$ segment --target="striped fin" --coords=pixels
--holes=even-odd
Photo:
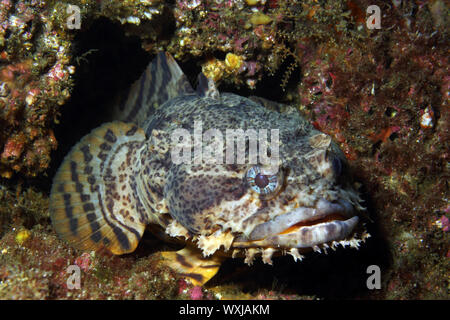
[[[145,142],[145,135],[142,129],[138,129],[137,125],[118,122],[112,122],[95,129],[78,143],[65,158],[54,178],[50,198],[50,216],[54,227],[58,234],[76,248],[83,250],[96,250],[104,246],[116,255],[134,251],[144,231],[148,219],[137,195],[135,178],[139,160],[139,151]]]
[[[257,103],[270,110],[276,111],[282,113],[287,109],[289,108],[289,106],[284,104],[283,104],[273,101],[261,97],[253,96],[249,96],[248,98],[253,101]]]
[[[149,118],[153,111],[165,102],[177,96],[191,94],[195,93],[188,80],[174,59],[169,53],[159,52],[155,59],[150,63],[142,75],[130,88],[127,93],[122,96],[120,101],[114,106],[113,115],[113,120],[119,120],[127,122],[133,122],[142,128],[143,122]]]
[[[225,258],[220,255],[215,255],[205,258],[200,250],[191,244],[188,244],[186,247],[178,251],[171,251],[161,252],[163,259],[163,263],[194,284],[199,286],[203,285],[213,277],[218,271],[222,262]]]

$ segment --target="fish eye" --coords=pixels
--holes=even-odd
[[[278,173],[274,174],[264,169],[259,166],[253,166],[247,171],[246,175],[246,179],[252,189],[258,193],[264,196],[270,195],[276,193],[280,189],[281,185],[280,175]]]

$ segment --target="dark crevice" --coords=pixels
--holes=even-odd
[[[61,115],[59,119],[60,124],[55,126],[55,135],[58,142],[58,149],[52,155],[52,161],[48,172],[48,176],[53,176],[65,156],[76,143],[85,135],[105,121],[105,116],[116,95],[131,85],[141,74],[152,57],[142,49],[140,39],[135,36],[126,36],[121,25],[104,18],[100,18],[93,22],[88,30],[78,33],[73,41],[75,50],[71,64],[75,66],[76,70],[74,77],[75,84],[70,99],[60,110]]]

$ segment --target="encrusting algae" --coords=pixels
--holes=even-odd
[[[216,82],[220,81],[223,77],[226,66],[224,62],[214,58],[207,60],[202,66],[202,71],[204,75],[208,78],[212,79]]]
[[[21,230],[18,232],[17,233],[15,239],[18,244],[21,245],[27,240],[30,238],[31,233],[30,231],[25,229],[26,230]]]

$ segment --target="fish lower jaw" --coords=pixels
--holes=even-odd
[[[281,214],[270,220],[255,226],[248,236],[243,235],[236,237],[233,246],[238,247],[264,247],[305,248],[312,247],[316,245],[333,241],[344,239],[350,235],[360,219],[354,215],[354,210],[352,205],[349,201],[342,200],[331,202],[322,198],[318,200],[314,207],[299,207],[286,213]]]
[[[305,257],[303,254],[311,251],[328,254],[328,250],[336,251],[339,246],[359,249],[360,245],[366,241],[371,235],[364,230],[359,236],[355,233],[350,232],[349,236],[339,239],[326,241],[321,243],[313,244],[310,246],[286,247],[277,245],[276,246],[270,245],[265,245],[257,244],[253,242],[251,247],[248,243],[242,247],[240,242],[234,242],[232,247],[233,251],[233,257],[244,256],[244,262],[249,265],[252,265],[257,256],[261,256],[263,263],[272,265],[272,258],[274,254],[279,255],[291,255],[295,261],[302,261]]]
[[[236,238],[233,244],[234,248],[259,247],[290,248],[312,248],[318,245],[334,241],[338,241],[347,238],[352,232],[358,223],[359,217],[355,216],[346,220],[341,217],[335,220],[328,216],[328,219],[324,218],[318,220],[304,221],[293,224],[286,229],[273,235],[270,235],[262,239],[255,239],[255,240],[240,238]]]

